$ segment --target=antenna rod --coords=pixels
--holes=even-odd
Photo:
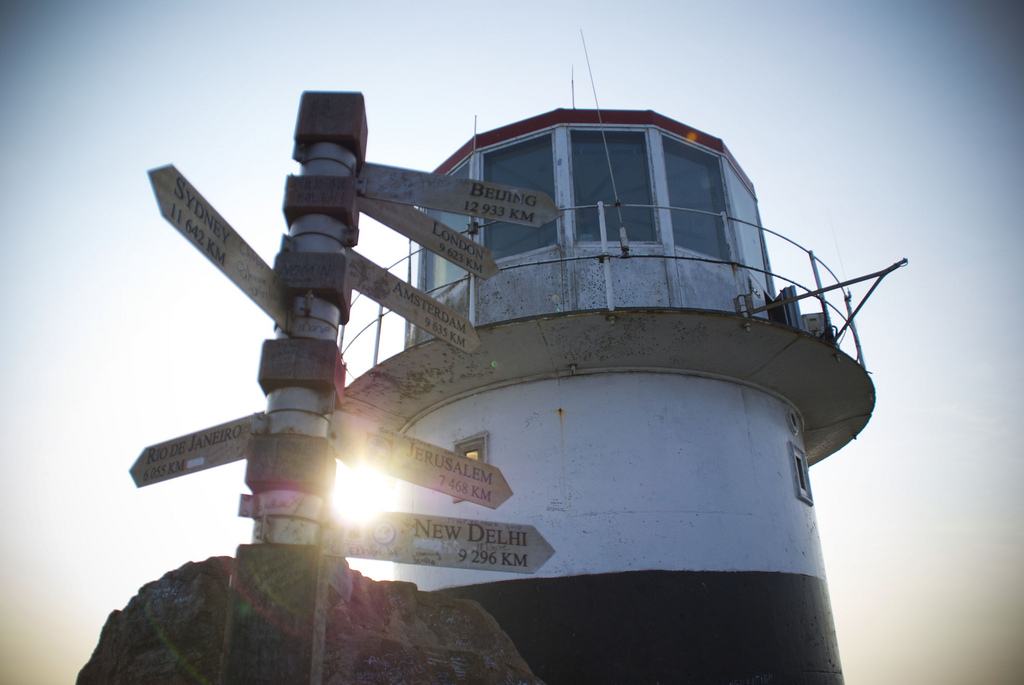
[[[594,97],[596,109],[607,161],[612,188],[619,220],[620,230],[620,238],[625,235],[624,225],[621,208],[621,203],[617,191],[609,150],[602,118],[591,67],[584,37],[583,30],[581,29],[581,37]],[[628,251],[628,246],[623,245],[623,252]]]

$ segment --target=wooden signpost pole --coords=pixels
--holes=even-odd
[[[253,544],[238,546],[232,583],[228,629],[223,666],[223,685],[320,685],[326,613],[326,572],[321,566],[320,542],[335,478],[335,460],[327,439],[331,415],[344,389],[344,367],[337,347],[338,325],[347,322],[351,295],[345,249],[356,244],[355,175],[364,158],[366,135],[365,110],[361,93],[303,93],[297,124],[295,157],[302,165],[301,174],[287,179],[284,212],[290,228],[273,267],[291,296],[287,336],[265,341],[258,378],[268,400],[264,430],[253,433],[248,444],[246,482],[253,494],[243,498],[242,513],[255,518]]]

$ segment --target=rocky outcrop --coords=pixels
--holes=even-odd
[[[216,683],[220,672],[220,657],[224,641],[228,582],[233,561],[230,557],[214,557],[200,563],[188,563],[143,586],[122,611],[115,610],[109,615],[91,659],[80,672],[77,681],[78,685],[191,685],[195,683]]]
[[[414,584],[402,582],[375,582],[355,573],[350,601],[337,601],[328,616],[323,678],[325,685],[341,685],[350,683],[390,685],[396,683],[469,683],[513,685],[541,683],[530,671],[513,644],[494,619],[476,602],[451,598],[441,594],[419,591]]]
[[[493,618],[476,603],[418,590],[412,583],[375,581],[343,568],[335,572],[330,594],[324,654],[323,681],[325,685],[418,683],[454,685],[541,685]],[[142,587],[123,610],[111,612],[92,657],[78,675],[77,685],[214,685],[219,679],[227,610],[231,557],[215,557],[199,563],[189,563]]]

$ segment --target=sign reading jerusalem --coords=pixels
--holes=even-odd
[[[334,412],[331,422],[330,443],[338,459],[352,466],[362,462],[389,476],[464,500],[495,509],[511,497],[512,492],[504,476],[497,467],[472,459],[435,445],[403,435],[389,428],[346,412]]]
[[[531,574],[539,570],[555,551],[534,526],[404,513],[383,513],[367,522],[343,524],[343,528],[323,530],[322,551],[326,556],[365,558],[420,565]]]
[[[148,171],[162,216],[244,292],[284,330],[288,329],[288,301],[287,291],[283,281],[178,171],[172,164]]]

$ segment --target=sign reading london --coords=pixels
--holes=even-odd
[[[331,445],[339,459],[354,466],[361,458],[370,466],[389,476],[494,509],[511,497],[512,491],[500,470],[496,467],[464,456],[429,443],[405,436],[391,429],[345,412],[334,412],[331,423]]]
[[[468,320],[428,295],[411,286],[350,249],[347,253],[348,259],[348,272],[351,279],[352,287],[382,305],[394,311],[411,323],[465,352],[471,352],[481,343],[475,329]]]
[[[359,172],[359,193],[370,198],[440,210],[487,219],[539,227],[558,217],[562,213],[545,193],[495,183],[453,178],[449,176],[380,165],[364,163]]]
[[[401,513],[384,513],[367,522],[343,524],[344,528],[324,530],[321,549],[326,556],[365,558],[420,565],[533,574],[554,554],[554,550],[533,526]]]
[[[165,219],[186,238],[275,321],[282,329],[287,330],[289,304],[286,287],[281,279],[172,165],[148,171],[160,210]]]
[[[138,488],[192,473],[243,459],[247,443],[251,433],[252,417],[249,416],[144,448],[129,471]]]
[[[486,279],[498,273],[499,269],[489,250],[473,241],[467,236],[422,212],[405,205],[375,200],[368,198],[363,198],[358,201],[360,211],[397,231],[450,262],[479,277]]]

